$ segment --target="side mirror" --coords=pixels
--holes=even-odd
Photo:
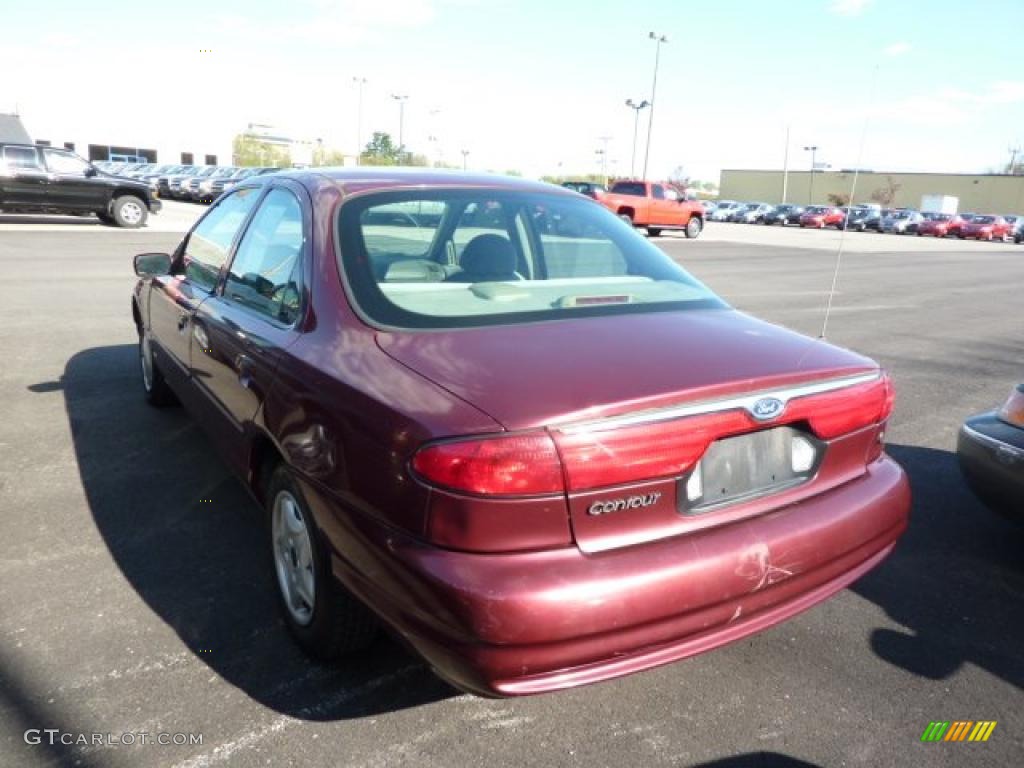
[[[170,274],[172,261],[171,256],[165,253],[143,253],[135,255],[133,263],[135,273],[140,277],[152,277]]]
[[[98,169],[91,165],[88,165],[84,172],[84,177],[93,177],[98,175]]]

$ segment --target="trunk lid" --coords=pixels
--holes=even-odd
[[[385,353],[493,417],[510,431],[591,419],[802,382],[875,370],[878,365],[860,355],[730,310],[691,310],[674,312],[658,312],[431,332],[379,332],[378,343]]]

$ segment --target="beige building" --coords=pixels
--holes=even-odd
[[[959,198],[959,211],[966,212],[1013,214],[1024,214],[1024,176],[996,174],[884,173],[861,172],[858,176],[854,202],[872,202],[872,194],[879,190],[893,191],[892,206],[918,208],[924,195],[945,195]],[[722,170],[719,199],[776,203],[783,202],[784,175],[782,171],[766,170]],[[854,176],[853,171],[817,171],[813,174],[809,171],[790,171],[786,182],[785,202],[804,204],[812,203],[829,204],[829,194],[849,196]]]

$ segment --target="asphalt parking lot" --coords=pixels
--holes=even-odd
[[[196,208],[171,204],[146,231],[122,231],[91,224],[0,218],[0,350],[0,508],[5,529],[0,539],[0,765],[169,766],[262,765],[413,766],[890,766],[1019,765],[1024,741],[1024,532],[981,508],[963,484],[953,454],[957,429],[964,416],[995,406],[1024,375],[1023,246],[850,233],[829,328],[829,340],[873,356],[893,373],[899,392],[888,444],[911,477],[915,499],[911,527],[891,559],[840,595],[779,627],[703,656],[609,683],[528,699],[489,701],[453,692],[393,641],[336,667],[317,667],[299,654],[276,615],[269,566],[255,508],[183,411],[150,409],[142,402],[129,302],[134,252],[171,249]],[[654,241],[738,308],[803,332],[818,335],[839,233],[722,224],[694,242],[673,235]],[[26,745],[27,729],[58,729],[67,734],[202,733],[202,745]],[[920,735],[931,720],[998,720],[988,744],[921,744]]]

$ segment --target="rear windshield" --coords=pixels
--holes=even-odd
[[[340,207],[337,224],[342,266],[359,308],[374,323],[410,329],[469,327],[571,317],[686,309],[727,308],[726,304],[661,251],[603,207],[585,199],[556,194],[454,189],[381,193],[355,198]]]

